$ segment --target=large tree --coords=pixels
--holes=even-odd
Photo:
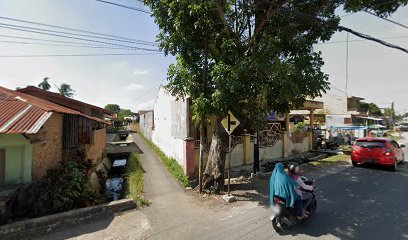
[[[38,88],[39,86],[40,88],[48,91],[51,87],[48,81],[49,79],[50,78],[47,77],[43,78],[42,82],[38,84]]]
[[[71,85],[64,83],[63,83],[59,86],[60,87],[56,86],[60,94],[66,97],[72,98],[75,94],[75,92],[71,87]]]
[[[117,113],[119,113],[121,109],[119,105],[117,104],[108,104],[103,107],[107,110],[111,111],[113,113],[119,114]]]
[[[168,88],[172,95],[181,98],[191,96],[193,100],[193,110],[197,120],[201,125],[201,130],[209,115],[216,115],[218,120],[213,135],[208,159],[204,174],[204,184],[206,188],[214,184],[216,191],[222,190],[224,183],[224,167],[226,152],[226,135],[219,123],[228,110],[250,117],[256,125],[271,108],[280,113],[301,105],[308,98],[317,97],[329,89],[328,76],[321,71],[323,64],[321,53],[314,50],[313,43],[329,40],[335,31],[346,31],[357,34],[354,30],[339,26],[340,18],[334,11],[342,5],[347,13],[368,10],[382,16],[387,16],[401,6],[407,4],[408,0],[392,1],[370,0],[305,0],[301,1],[277,0],[144,0],[151,9],[156,22],[161,30],[158,39],[161,48],[165,53],[177,56],[177,63],[170,65],[168,73]]]

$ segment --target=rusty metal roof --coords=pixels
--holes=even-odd
[[[0,86],[0,133],[36,133],[52,114],[53,112],[69,114],[78,115],[106,124],[110,124],[103,120],[83,114],[75,110],[70,109],[30,95],[7,89]]]

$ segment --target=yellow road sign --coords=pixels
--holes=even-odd
[[[229,135],[233,132],[240,123],[238,119],[229,111],[227,115],[221,122],[226,131]]]

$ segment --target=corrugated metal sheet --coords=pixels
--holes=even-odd
[[[83,114],[77,111],[58,105],[42,99],[37,98],[27,94],[21,93],[0,87],[0,133],[36,133],[47,120],[51,116],[52,112],[64,113],[67,114],[80,116],[100,123],[109,124],[109,123],[103,120]]]

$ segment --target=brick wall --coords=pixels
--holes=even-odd
[[[102,129],[94,130],[92,133],[91,140],[91,144],[87,145],[85,149],[86,149],[86,155],[87,159],[92,159],[93,163],[96,163],[98,159],[100,159],[106,146],[106,130],[107,129],[103,128]]]
[[[33,181],[38,180],[46,174],[46,170],[57,166],[58,162],[62,160],[62,137],[63,115],[58,113],[53,113],[43,126],[37,133],[30,136],[30,139],[33,144],[32,177]]]

